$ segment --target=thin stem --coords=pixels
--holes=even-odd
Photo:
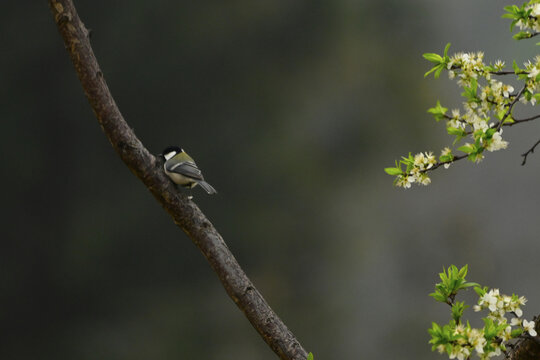
[[[529,154],[533,153],[536,147],[540,144],[540,140],[538,140],[530,149],[521,155],[523,157],[522,166],[526,164],[526,161]]]
[[[540,118],[540,115],[536,115],[531,117],[522,119],[512,119],[515,121],[512,123],[508,123],[502,125],[504,126],[512,126],[516,124],[517,124],[534,120]]]

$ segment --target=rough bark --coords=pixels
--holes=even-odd
[[[507,357],[511,360],[536,360],[540,359],[540,336],[530,337],[532,336],[525,336],[524,338],[520,338],[510,350]],[[540,333],[540,315],[532,319],[535,323],[535,329]]]

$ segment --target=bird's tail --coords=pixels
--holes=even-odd
[[[209,194],[216,194],[217,192],[211,185],[203,180],[200,180],[196,182]]]

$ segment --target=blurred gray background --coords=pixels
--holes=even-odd
[[[453,43],[450,52],[485,50],[487,61],[516,59],[519,64],[536,55],[535,41],[519,42],[512,40],[508,20],[499,18],[510,1],[488,0],[346,1],[76,1],[81,18],[93,32],[92,42],[106,79],[125,118],[150,150],[157,153],[167,145],[180,144],[194,157],[219,194],[210,198],[200,188],[193,191],[197,203],[213,222],[265,298],[316,359],[441,359],[429,350],[427,329],[432,321],[447,322],[450,310],[428,297],[443,266],[469,264],[469,280],[529,297],[525,317],[540,313],[540,289],[538,285],[538,180],[540,173],[540,154],[533,154],[524,168],[519,155],[540,138],[540,125],[533,123],[505,130],[509,150],[489,154],[480,165],[463,162],[432,174],[433,185],[406,191],[395,188],[383,169],[408,152],[439,151],[453,141],[426,111],[438,99],[449,108],[460,106],[459,88],[444,75],[438,80],[422,78],[430,66],[421,56],[424,52],[441,52],[447,42]],[[0,354],[3,359],[276,359],[226,294],[202,256],[113,152],[87,103],[45,1],[13,2],[4,3],[1,19],[0,98],[3,200],[0,287]],[[528,114],[520,106],[515,114]]]

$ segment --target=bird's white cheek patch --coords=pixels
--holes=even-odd
[[[175,154],[176,156],[176,152],[173,151],[163,155],[164,156],[166,160],[168,160],[174,156]]]

